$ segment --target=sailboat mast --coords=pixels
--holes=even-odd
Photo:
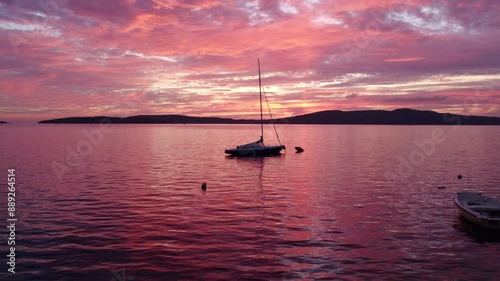
[[[259,83],[259,89],[260,101],[260,105],[261,127],[261,139],[263,142],[263,119],[262,102],[262,85],[261,80],[260,65],[260,61],[258,58],[258,65]]]

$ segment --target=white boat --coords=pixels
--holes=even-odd
[[[470,192],[459,192],[454,198],[454,202],[462,216],[471,222],[486,228],[500,229],[500,201],[481,194],[482,193]]]
[[[260,62],[258,59],[259,88],[260,102],[260,116],[261,118],[260,123],[261,131],[261,135],[259,140],[248,144],[240,145],[235,148],[225,150],[225,153],[232,156],[243,157],[252,157],[271,156],[280,155],[281,150],[285,149],[285,146],[281,144],[273,146],[269,146],[264,144],[263,131],[263,122],[262,95],[262,86],[260,70]],[[279,137],[275,128],[276,135],[279,142]]]

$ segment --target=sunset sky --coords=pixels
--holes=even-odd
[[[9,1],[0,0],[0,120],[37,120],[60,117],[105,115],[112,116],[127,116],[141,114],[177,114],[242,118],[257,118],[258,101],[257,58],[260,58],[264,86],[275,117],[283,117],[329,109],[348,110],[411,108],[474,115],[500,116],[500,1],[476,1],[455,0],[441,1],[414,0],[402,1],[289,0],[263,1],[169,0],[136,1],[72,0]]]

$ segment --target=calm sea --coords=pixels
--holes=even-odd
[[[478,191],[500,199],[500,126],[442,126],[278,125],[281,140],[288,148],[286,154],[278,157],[243,159],[225,157],[224,148],[258,140],[259,128],[255,125],[2,125],[0,129],[0,169],[3,230],[0,234],[2,280],[96,280],[111,281],[140,280],[496,280],[500,274],[500,236],[498,232],[484,231],[462,220],[451,201],[455,193],[464,190]],[[15,169],[16,191],[15,274],[8,273],[7,184],[8,169]],[[270,127],[265,127],[268,144],[278,143]],[[306,152],[295,154],[293,146],[301,146]],[[200,190],[202,182],[207,182],[207,191]]]

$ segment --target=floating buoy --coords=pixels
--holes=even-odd
[[[305,150],[300,147],[295,147],[296,151],[296,153],[298,153],[305,152],[303,151]]]
[[[445,186],[439,186],[436,188],[441,189],[445,189],[447,187]]]
[[[204,191],[208,190],[207,189],[207,185],[204,181],[201,186],[201,189]]]
[[[460,173],[457,177],[458,179],[462,179],[462,175]]]

